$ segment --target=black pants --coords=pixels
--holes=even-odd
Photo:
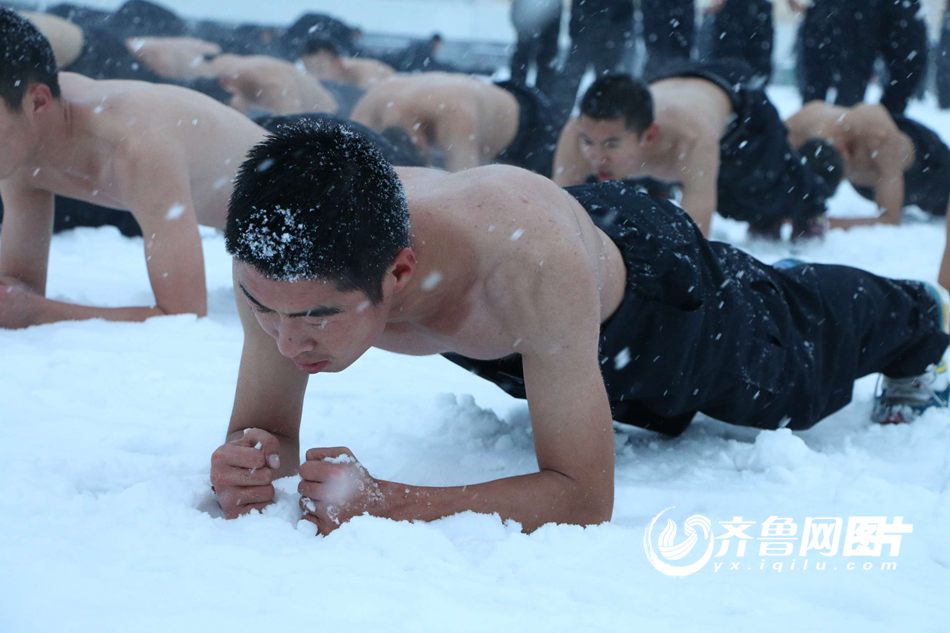
[[[936,90],[940,109],[946,109],[950,108],[950,2],[948,2],[948,6],[944,13],[938,47],[936,53]]]
[[[894,121],[900,131],[907,135],[913,143],[915,154],[915,161],[904,173],[904,206],[916,205],[923,211],[936,216],[945,216],[950,202],[950,149],[935,132],[918,122],[901,115],[894,115]],[[855,190],[864,197],[874,201],[874,188],[855,186]]]
[[[670,62],[689,59],[692,51],[695,29],[695,15],[694,0],[641,0],[641,14],[644,42],[647,53],[646,63],[644,69],[644,74],[650,74]]]
[[[122,235],[129,237],[142,235],[141,229],[131,212],[103,207],[82,201],[64,197],[56,196],[54,202],[55,208],[53,232],[57,233],[79,227],[90,227],[113,226],[117,228]],[[0,224],[2,224],[4,212],[2,200],[0,200]]]
[[[709,57],[713,59],[740,59],[751,67],[757,80],[766,84],[771,77],[774,30],[771,1],[767,0],[727,0],[725,6],[711,18],[711,27]]]
[[[862,102],[878,55],[885,62],[886,76],[881,103],[894,114],[902,113],[924,76],[928,51],[927,37],[919,0],[815,0],[806,13],[799,32],[799,78],[803,101],[825,100],[829,89],[836,88],[835,104],[849,106]]]
[[[518,101],[519,109],[519,120],[517,134],[510,144],[495,157],[494,162],[518,166],[550,178],[553,171],[553,160],[560,130],[560,121],[556,108],[544,93],[532,87],[511,81],[496,82],[496,85],[510,92]]]
[[[525,85],[528,69],[533,64],[536,68],[535,87],[546,95],[551,96],[555,90],[556,70],[554,66],[557,56],[562,10],[560,1],[553,4],[554,10],[546,12],[541,16],[528,16],[540,18],[535,20],[523,20],[519,11],[523,5],[538,6],[537,0],[514,0],[512,11],[512,21],[517,33],[517,38],[511,61],[511,80]]]
[[[581,79],[588,68],[593,68],[594,73],[599,76],[617,70],[626,54],[632,50],[634,21],[633,3],[626,0],[573,0],[569,28],[571,43],[553,98],[560,111],[560,118],[564,121],[573,109]]]
[[[675,205],[639,194],[617,181],[567,189],[620,249],[627,268],[626,296],[617,311],[602,325],[600,345],[601,368],[615,419],[675,436],[684,430],[697,411],[733,424],[772,429],[783,426],[804,430],[849,403],[854,379],[879,371],[898,378],[919,374],[939,359],[950,340],[940,329],[939,308],[921,283],[885,279],[858,269],[840,266],[809,265],[789,270],[774,269],[730,245],[705,240],[693,222]],[[526,397],[520,356],[515,355],[494,361],[481,361],[448,354],[450,360],[499,385],[514,397]]]

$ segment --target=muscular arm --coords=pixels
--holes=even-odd
[[[708,140],[701,140],[695,145],[682,169],[682,195],[681,206],[700,228],[704,236],[709,237],[713,213],[717,210],[718,198],[717,184],[719,167],[719,143]]]
[[[576,119],[571,119],[562,130],[558,143],[554,159],[553,181],[562,187],[584,184],[591,173],[591,170],[580,149],[579,136]]]
[[[0,276],[12,278],[24,283],[35,293],[45,296],[50,245],[52,233],[54,212],[54,198],[52,193],[32,188],[18,175],[0,184],[4,213],[0,238]]]
[[[833,228],[847,228],[880,224],[901,225],[905,188],[903,165],[903,156],[896,137],[890,136],[879,143],[870,145],[869,149],[872,153],[872,160],[877,172],[874,184],[875,202],[880,212],[879,216],[868,218],[835,218],[830,220],[829,225]]]
[[[218,502],[226,517],[233,518],[254,510],[262,510],[274,500],[273,480],[296,473],[299,461],[299,427],[307,378],[280,355],[274,340],[261,328],[240,288],[235,268],[234,283],[236,302],[244,333],[244,343],[234,404],[225,442],[212,454],[210,477]]]
[[[502,518],[518,520],[528,532],[548,522],[591,524],[610,519],[613,501],[614,449],[609,403],[598,364],[599,296],[590,266],[581,255],[565,248],[546,258],[544,278],[519,274],[495,282],[509,290],[498,293],[497,301],[511,306],[511,321],[504,327],[521,340],[517,349],[521,352],[538,464],[538,472],[465,486],[447,487],[423,487],[383,481],[377,482],[383,499],[379,507],[367,509],[373,514],[401,520],[431,520],[466,510],[499,514]]]
[[[234,284],[236,304],[244,332],[244,341],[234,403],[227,434],[228,441],[239,438],[244,429],[257,427],[279,438],[281,465],[276,476],[280,477],[295,474],[299,463],[299,433],[304,397],[309,377],[295,368],[292,362],[281,355],[274,340],[258,324],[248,300],[239,288],[238,281],[235,276]]]
[[[479,136],[477,114],[474,104],[458,104],[442,112],[429,113],[430,120],[434,121],[436,144],[444,150],[446,169],[452,172],[478,167],[481,163],[481,146],[482,140]]]
[[[572,292],[563,293],[553,285],[528,294],[537,300],[534,306],[523,311],[524,319],[520,324],[526,334],[522,358],[539,472],[458,488],[417,488],[391,484],[383,487],[390,505],[388,515],[396,519],[415,518],[430,519],[464,510],[499,513],[502,517],[518,520],[527,531],[549,522],[589,524],[609,520],[612,511],[614,456],[610,409],[598,362],[599,302],[594,281],[578,258],[565,257],[558,265],[565,268],[563,278],[558,271],[546,270],[546,279],[571,279]]]
[[[169,314],[191,313],[203,316],[207,309],[203,259],[200,238],[193,208],[185,158],[176,148],[160,139],[142,139],[133,141],[133,147],[120,149],[115,157],[117,182],[124,183],[123,193],[143,231],[148,274],[155,297],[155,305],[112,308],[96,307],[46,299],[41,296],[31,297],[34,324],[95,318],[120,321],[141,321],[154,316]],[[48,247],[40,246],[44,263]],[[41,279],[45,280],[45,264]]]

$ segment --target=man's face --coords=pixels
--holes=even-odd
[[[600,181],[628,178],[637,176],[644,165],[642,155],[643,150],[640,135],[626,127],[623,119],[593,119],[582,114],[578,120],[580,150],[592,173]]]
[[[254,315],[262,329],[274,338],[280,353],[295,363],[298,369],[307,373],[336,372],[344,370],[377,342],[385,327],[391,299],[384,290],[384,299],[374,306],[362,291],[340,292],[330,281],[314,280],[288,282],[269,279],[247,264],[236,262],[237,279],[240,286],[238,290]]]
[[[22,111],[15,112],[8,108],[5,102],[0,99],[0,180],[8,178],[31,159],[34,150],[30,123]]]

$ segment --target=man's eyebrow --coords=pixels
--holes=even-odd
[[[343,312],[342,308],[331,306],[316,306],[305,311],[287,314],[288,317],[321,317],[332,316]]]
[[[274,311],[260,303],[257,299],[252,296],[243,285],[239,283],[239,287],[246,297],[250,301],[263,310],[270,311]]]
[[[332,316],[343,312],[342,308],[334,306],[324,306],[320,305],[304,311],[287,314],[286,316],[294,318],[303,317],[321,317]],[[274,310],[265,306],[252,296],[243,285],[239,283],[240,289],[249,300],[262,310],[270,312],[274,312]]]

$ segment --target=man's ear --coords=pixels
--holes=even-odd
[[[644,145],[651,145],[656,142],[660,135],[660,127],[656,122],[650,124],[640,135],[640,142]]]
[[[50,89],[46,84],[40,83],[33,83],[27,90],[23,99],[23,111],[31,116],[44,112],[52,107],[55,100]]]
[[[417,266],[417,262],[414,251],[411,247],[405,247],[398,252],[387,273],[392,280],[393,284],[393,290],[397,292],[406,287],[413,276]]]

